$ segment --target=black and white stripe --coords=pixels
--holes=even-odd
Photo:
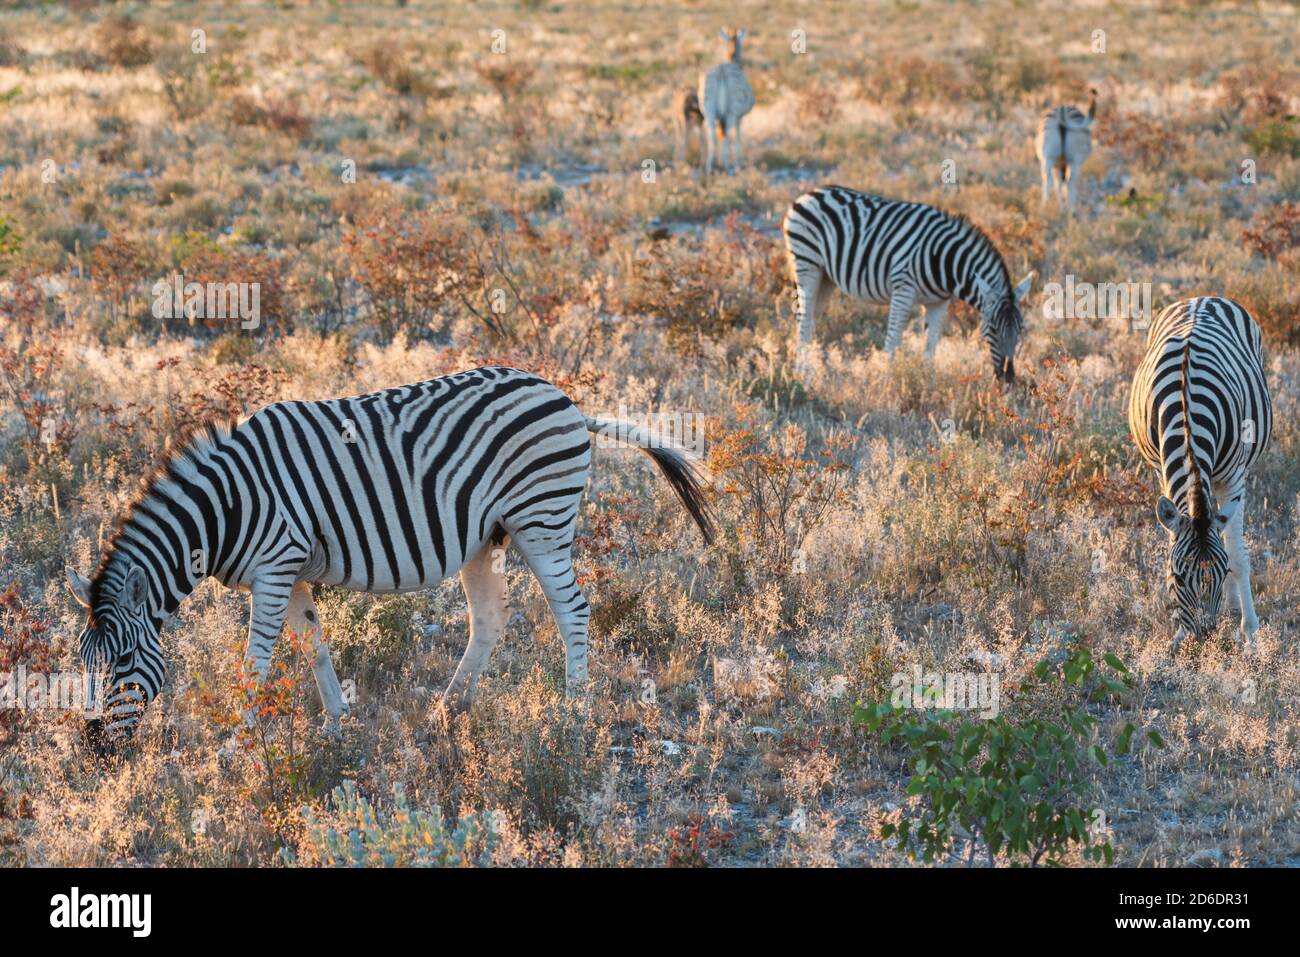
[[[1160,312],[1148,335],[1146,353],[1134,376],[1129,405],[1129,429],[1145,460],[1160,471],[1162,492],[1156,514],[1171,536],[1166,582],[1176,606],[1174,612],[1175,648],[1185,634],[1203,636],[1215,626],[1224,580],[1241,611],[1241,633],[1251,641],[1259,627],[1251,593],[1249,560],[1244,541],[1245,482],[1249,470],[1267,448],[1272,430],[1272,404],[1263,369],[1260,328],[1244,308],[1228,299],[1208,297],[1180,301]]]
[[[345,708],[311,598],[310,582],[381,593],[425,588],[459,571],[471,611],[470,643],[446,693],[450,703],[465,703],[506,620],[503,566],[495,552],[511,540],[539,580],[567,647],[566,685],[572,694],[585,683],[588,607],[574,576],[571,548],[591,458],[588,432],[605,431],[643,449],[656,461],[709,541],[712,527],[693,468],[682,453],[628,423],[587,419],[564,393],[535,375],[493,366],[354,398],[273,403],[231,428],[210,427],[169,460],[131,509],[90,582],[70,570],[72,590],[92,612],[81,642],[84,663],[95,673],[109,672],[108,737],[130,730],[163,681],[164,665],[157,634],[162,623],[206,576],[252,593],[247,662],[255,676],[266,676],[274,644],[284,624],[312,635],[315,675],[328,715],[335,721]]]
[[[989,238],[967,219],[921,203],[892,200],[833,185],[808,192],[794,201],[782,224],[792,272],[798,288],[799,348],[801,359],[812,340],[814,321],[823,310],[832,285],[858,299],[890,306],[885,348],[894,355],[914,304],[926,309],[928,359],[933,357],[951,301],[968,302],[981,313],[981,334],[988,345],[996,376],[1007,381],[1014,379],[1014,354],[1024,326],[1019,301],[1028,291],[1032,274],[1013,288],[1004,260]]]

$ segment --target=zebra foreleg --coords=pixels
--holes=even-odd
[[[249,632],[244,664],[246,673],[258,690],[263,687],[269,674],[272,655],[276,641],[285,622],[291,596],[294,589],[296,574],[256,579],[250,587],[251,601]],[[256,712],[246,707],[242,711],[244,726],[251,729],[256,723]],[[229,739],[222,752],[233,751],[234,745]]]
[[[1244,536],[1244,519],[1245,505],[1244,492],[1225,529],[1225,542],[1229,556],[1230,577],[1229,582],[1236,585],[1237,602],[1241,613],[1240,636],[1247,645],[1253,645],[1259,628],[1259,622],[1253,602],[1253,596],[1250,578],[1250,562]]]
[[[487,665],[492,650],[499,638],[507,620],[507,591],[504,570],[504,558],[508,540],[490,541],[460,571],[460,580],[467,600],[470,623],[469,641],[461,660],[443,696],[443,702],[449,711],[461,711],[468,707],[475,691],[478,678]]]
[[[332,663],[328,642],[324,639],[323,630],[314,603],[309,583],[300,581],[296,583],[291,594],[286,615],[286,625],[293,633],[306,635],[310,641],[310,659],[313,673],[326,715],[323,730],[328,736],[337,737],[341,733],[340,718],[351,711],[344,698],[342,688]]]
[[[894,289],[891,296],[885,345],[885,349],[892,360],[898,348],[915,300],[915,290],[907,286],[901,286]]]
[[[926,313],[925,317],[927,334],[927,339],[925,355],[928,361],[933,362],[938,342],[943,334],[949,302],[945,301],[939,304],[926,307]]]

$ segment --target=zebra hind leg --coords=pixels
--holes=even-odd
[[[831,282],[820,267],[800,264],[796,266],[796,308],[798,323],[796,350],[796,370],[802,374],[808,362],[815,324],[824,309],[829,290],[825,285]]]
[[[467,600],[470,623],[469,641],[461,660],[443,696],[443,701],[448,711],[462,711],[467,708],[475,692],[478,678],[487,665],[492,650],[499,638],[507,621],[508,599],[505,571],[505,551],[509,543],[504,535],[495,534],[461,570],[460,579]]]
[[[340,725],[341,717],[351,711],[345,699],[342,688],[332,663],[328,643],[325,639],[309,583],[300,581],[294,585],[286,615],[286,626],[292,633],[305,635],[310,641],[309,653],[312,670],[326,715],[322,731],[332,737],[338,737],[341,732]]]
[[[586,689],[588,677],[587,660],[590,607],[577,583],[572,561],[571,550],[574,523],[572,517],[557,531],[548,531],[538,526],[515,533],[515,542],[540,584],[566,648],[566,697],[573,700]],[[576,503],[570,516],[576,516]]]
[[[944,331],[949,301],[926,307],[926,314],[925,318],[927,334],[927,340],[925,354],[928,361],[933,362],[938,343]]]

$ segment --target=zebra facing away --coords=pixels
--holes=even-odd
[[[1249,561],[1244,538],[1245,486],[1248,471],[1267,448],[1272,428],[1272,404],[1263,369],[1260,328],[1245,309],[1228,299],[1208,297],[1180,301],[1162,310],[1149,331],[1145,354],[1135,374],[1129,404],[1129,429],[1145,461],[1160,471],[1162,492],[1155,513],[1171,539],[1166,578],[1173,611],[1174,652],[1187,634],[1201,638],[1215,627],[1224,581],[1241,612],[1240,637],[1251,643],[1259,627],[1251,590]]]
[[[588,432],[599,432],[642,449],[657,463],[709,543],[713,526],[693,465],[683,452],[629,423],[585,417],[562,391],[536,376],[511,368],[487,367],[357,397],[274,403],[233,426],[208,426],[165,463],[131,507],[90,580],[68,568],[69,588],[90,614],[78,646],[88,674],[101,676],[93,703],[103,716],[86,723],[87,742],[104,752],[129,735],[163,683],[165,667],[158,632],[163,622],[207,576],[252,594],[246,663],[250,674],[264,680],[283,624],[310,637],[313,671],[332,732],[346,707],[313,603],[311,582],[362,591],[395,592],[423,589],[459,571],[470,614],[469,643],[443,697],[450,707],[466,706],[506,621],[506,587],[500,549],[511,541],[537,576],[566,648],[566,691],[573,697],[586,683],[589,608],[576,581],[570,553],[591,458]]]
[[[989,348],[995,374],[1001,381],[1014,381],[1014,355],[1024,326],[1020,302],[1030,289],[1032,272],[1013,288],[1004,259],[984,232],[964,218],[925,204],[892,200],[838,186],[825,186],[796,198],[781,224],[797,293],[799,363],[805,362],[816,318],[823,312],[832,286],[855,298],[871,303],[890,304],[885,349],[893,357],[914,305],[920,304],[925,311],[927,332],[926,357],[932,361],[952,300],[966,301],[980,312],[980,332]]]
[[[705,175],[712,173],[718,137],[722,137],[723,160],[729,173],[735,174],[740,161],[741,143],[740,127],[743,117],[749,113],[755,104],[754,92],[744,73],[742,57],[742,42],[748,33],[743,29],[730,34],[724,28],[719,34],[728,51],[728,60],[716,66],[701,78],[699,99],[706,136]],[[726,156],[728,145],[731,153],[729,162]]]
[[[1065,193],[1067,210],[1075,205],[1078,173],[1091,151],[1091,127],[1095,118],[1097,91],[1093,88],[1087,116],[1075,106],[1061,106],[1047,111],[1042,117],[1035,145],[1041,169],[1043,203],[1048,202],[1054,190]]]

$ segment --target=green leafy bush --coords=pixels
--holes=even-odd
[[[1035,678],[1018,689],[1026,696],[1053,686],[1079,687],[1086,701],[1067,699],[1056,707],[1054,717],[1031,716],[1017,720],[1004,711],[991,719],[959,721],[951,710],[908,709],[884,703],[860,707],[854,717],[887,743],[899,739],[911,749],[909,795],[923,797],[925,804],[916,819],[882,823],[881,837],[896,837],[899,849],[928,863],[944,858],[963,831],[971,835],[970,856],[982,840],[991,866],[1000,854],[1013,862],[1059,864],[1074,845],[1083,846],[1086,860],[1113,862],[1113,847],[1094,830],[1096,814],[1074,803],[1085,790],[1085,778],[1093,764],[1104,766],[1109,762],[1105,749],[1092,740],[1097,718],[1086,710],[1087,701],[1095,704],[1124,695],[1133,683],[1123,662],[1113,654],[1104,655],[1105,671],[1082,645],[1058,662],[1047,658],[1035,667]],[[1117,755],[1128,754],[1135,726],[1128,722],[1114,744]],[[1156,732],[1147,733],[1152,745],[1164,746]]]

